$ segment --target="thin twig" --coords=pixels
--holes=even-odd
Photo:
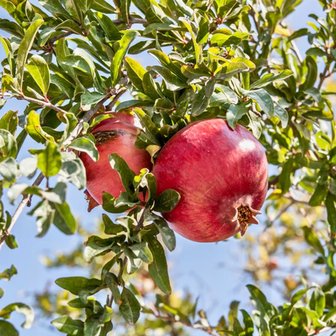
[[[25,100],[39,105],[45,107],[49,108],[57,112],[64,114],[68,113],[67,112],[61,108],[51,103],[50,101],[46,100],[40,100],[35,98],[29,97],[23,94],[24,93],[18,93],[20,94],[13,96],[17,98],[17,99],[24,100]]]
[[[64,32],[59,35],[55,36],[48,41],[49,44],[53,44],[58,40],[62,38],[66,37],[72,34],[74,34],[74,32],[70,31],[66,31]]]
[[[132,24],[148,24],[148,21],[145,19],[139,18],[135,18],[131,17],[129,23]],[[124,21],[126,20],[120,19],[116,19],[111,21],[115,24],[117,24],[128,23]]]
[[[294,200],[290,200],[290,203],[288,204],[282,209],[277,214],[273,219],[270,219],[270,222],[274,222],[273,223],[277,221],[291,206],[295,204],[295,201]]]
[[[300,63],[304,62],[303,61],[303,59],[299,50],[297,46],[297,45],[294,40],[291,40],[292,48],[296,55]]]
[[[326,327],[324,328],[310,332],[309,331],[308,336],[318,335],[318,334],[326,332],[331,330],[336,327]]]
[[[170,323],[172,324],[178,323],[183,324],[183,325],[196,330],[200,330],[205,332],[209,334],[210,335],[217,336],[218,334],[215,329],[215,327],[209,326],[203,326],[190,323],[181,319],[181,320],[176,319],[174,316],[167,316],[159,314],[154,312],[153,315],[157,318]]]
[[[126,92],[127,89],[125,88],[121,88],[119,92],[115,95],[111,102],[107,105],[106,106],[106,111],[111,111],[113,107],[116,103],[122,94]]]
[[[26,206],[29,206],[33,195],[31,194],[26,194],[16,209],[12,217],[10,226],[7,228],[0,238],[0,249],[7,238],[10,234],[10,233],[20,216]],[[41,173],[40,173],[35,180],[32,185],[33,186],[39,186],[43,180],[45,176]]]
[[[323,71],[320,75],[320,80],[318,85],[317,88],[319,90],[321,89],[325,80],[326,79],[332,75],[332,72],[329,71],[330,67],[330,63],[328,62],[327,62]]]

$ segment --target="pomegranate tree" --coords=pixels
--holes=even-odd
[[[151,168],[151,164],[150,155],[143,149],[138,148],[135,144],[139,129],[134,126],[134,117],[126,113],[111,113],[111,118],[104,120],[92,129],[92,133],[96,140],[96,144],[99,154],[99,158],[96,162],[92,160],[90,156],[85,153],[81,153],[80,157],[86,169],[87,181],[87,196],[89,199],[89,208],[95,207],[95,202],[102,205],[103,192],[108,192],[116,198],[125,190],[119,175],[117,171],[111,167],[109,160],[109,156],[115,153],[125,160],[129,167],[137,174],[139,173],[142,168]]]
[[[160,152],[153,169],[159,193],[167,189],[174,189],[180,193],[181,199],[173,210],[163,214],[174,230],[189,239],[201,242],[211,242],[223,240],[239,232],[244,234],[249,224],[258,223],[256,216],[264,201],[267,190],[267,161],[264,148],[249,131],[238,124],[234,130],[230,128],[225,120],[217,118],[192,123],[180,131],[170,139]]]

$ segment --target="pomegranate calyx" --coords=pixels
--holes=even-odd
[[[247,229],[250,224],[258,224],[259,222],[257,218],[255,217],[256,215],[261,213],[261,212],[252,208],[248,205],[245,205],[241,204],[236,210],[236,215],[235,217],[238,222],[241,235],[243,236],[245,233]]]
[[[88,204],[88,208],[87,209],[89,213],[92,209],[93,209],[99,205],[99,204],[91,195],[88,190],[86,190],[84,191],[85,197],[86,201],[87,199]]]

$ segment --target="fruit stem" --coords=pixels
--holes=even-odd
[[[118,136],[127,133],[121,130],[112,130],[110,131],[100,131],[93,134],[95,138],[95,141],[96,145],[99,145],[105,142]]]
[[[261,212],[252,208],[248,205],[243,205],[242,203],[237,209],[237,219],[242,237],[245,233],[247,229],[250,224],[259,224],[258,220],[255,216]]]

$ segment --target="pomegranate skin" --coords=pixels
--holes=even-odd
[[[224,240],[240,232],[244,234],[246,229],[249,224],[258,222],[255,216],[265,200],[267,189],[267,176],[268,164],[264,148],[249,131],[239,124],[234,130],[230,129],[226,121],[222,119],[217,118],[192,123],[177,133],[168,141],[160,152],[154,166],[153,171],[157,181],[158,194],[167,189],[173,189],[179,192],[182,198],[172,211],[162,214],[170,222],[171,228],[189,240],[201,242],[214,242]]]
[[[107,192],[117,198],[121,193],[125,191],[118,172],[111,167],[109,160],[109,156],[114,153],[122,157],[133,171],[138,174],[142,168],[146,168],[151,169],[152,166],[150,156],[144,149],[137,148],[135,144],[139,129],[134,126],[134,117],[128,114],[122,113],[113,113],[111,118],[104,120],[93,129],[92,133],[96,138],[96,146],[99,153],[99,159],[95,162],[85,153],[81,153],[80,157],[86,169],[87,185],[87,192],[89,197],[91,196],[98,204],[102,204],[103,200],[103,192]]]

